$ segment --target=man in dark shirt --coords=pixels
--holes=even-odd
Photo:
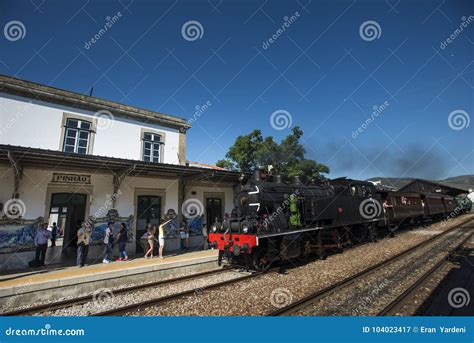
[[[51,240],[52,244],[50,245],[53,247],[57,245],[55,243],[58,231],[58,228],[56,222],[53,222],[52,226],[51,235]]]

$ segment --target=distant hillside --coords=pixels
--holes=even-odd
[[[459,176],[448,178],[442,181],[449,183],[453,183],[463,185],[467,185],[473,188],[474,188],[474,175],[463,175]]]
[[[385,177],[373,177],[368,179],[368,181],[382,181],[381,183],[384,185],[394,187],[392,188],[398,189],[404,186],[415,178],[407,178]],[[456,185],[461,186],[466,186],[474,189],[474,175],[463,175],[449,178],[441,180],[436,180],[441,182],[451,184],[454,186]]]

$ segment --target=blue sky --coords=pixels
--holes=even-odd
[[[473,92],[474,20],[473,1],[309,1],[181,0],[177,1],[115,0],[106,1],[2,0],[0,4],[0,23],[2,28],[12,21],[20,21],[27,32],[22,39],[12,40],[0,37],[0,73],[86,94],[93,85],[95,96],[195,120],[188,134],[187,156],[189,160],[210,163],[222,158],[237,136],[257,128],[278,140],[291,132],[285,121],[271,124],[272,113],[291,119],[291,126],[299,125],[304,131],[303,141],[309,157],[329,165],[332,177],[408,176],[438,178],[474,173],[474,123],[469,123],[474,114]],[[94,44],[91,40],[114,14],[117,19]],[[183,25],[191,21],[197,22],[198,37],[182,31]],[[211,104],[200,116],[194,116],[196,107]]]

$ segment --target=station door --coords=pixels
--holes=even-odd
[[[219,222],[217,223],[222,223],[223,217],[222,204],[222,200],[219,198],[206,198],[206,219],[207,229],[211,228],[214,223]]]
[[[61,235],[59,235],[57,245],[62,245],[63,250],[70,248],[75,248],[77,245],[77,232],[80,227],[83,220],[85,219],[87,194],[69,193],[52,193],[51,200],[50,212],[48,221],[51,226],[53,222],[56,222]]]
[[[136,253],[143,253],[147,247],[145,242],[142,241],[141,238],[146,231],[146,227],[147,223],[158,226],[160,221],[161,215],[161,196],[156,196],[145,195],[141,196],[138,196],[136,232]]]

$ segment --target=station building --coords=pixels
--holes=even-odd
[[[406,185],[400,189],[400,191],[411,192],[415,192],[437,194],[442,194],[452,196],[457,196],[462,195],[467,196],[474,190],[466,185],[461,185],[439,181],[420,179],[414,179]]]
[[[192,126],[184,119],[10,77],[0,75],[0,270],[24,268],[34,256],[34,233],[41,222],[57,223],[62,235],[55,246],[48,249],[46,264],[63,263],[66,259],[74,260],[76,247],[76,232],[81,221],[90,217],[94,223],[90,257],[99,259],[102,251],[101,242],[108,221],[115,220],[117,231],[121,222],[126,222],[130,231],[128,247],[129,254],[141,253],[143,249],[140,239],[144,232],[146,223],[158,224],[160,217],[173,220],[167,227],[165,250],[178,250],[180,242],[179,229],[185,219],[190,227],[190,247],[197,247],[203,243],[203,225],[221,221],[225,212],[230,213],[233,207],[233,191],[238,175],[218,167],[186,162],[186,133]]]

